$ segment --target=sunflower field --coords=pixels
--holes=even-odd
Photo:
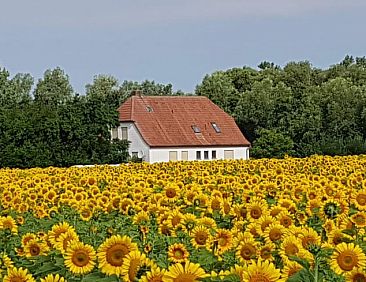
[[[289,281],[366,281],[366,156],[329,157],[314,156],[307,158],[300,158],[191,162],[176,162],[152,164],[133,163],[116,166],[73,167],[67,168],[0,169],[0,281],[8,282],[35,281],[49,282],[136,281],[250,281],[254,282]]]

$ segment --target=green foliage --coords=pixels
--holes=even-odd
[[[247,67],[230,69],[225,71],[217,71],[210,75],[206,75],[201,84],[196,87],[196,95],[205,95],[234,117],[239,127],[253,146],[252,155],[259,157],[278,157],[284,154],[279,153],[278,143],[263,142],[264,136],[259,134],[262,128],[280,134],[294,146],[289,148],[294,156],[303,157],[315,154],[339,155],[360,154],[366,153],[365,143],[366,139],[366,58],[346,56],[343,61],[325,70],[314,68],[308,61],[290,62],[283,69],[273,63],[265,61],[260,64],[257,71]],[[271,139],[273,134],[266,138]]]
[[[90,164],[121,163],[127,161],[128,153],[128,143],[124,141],[110,141],[110,129],[118,124],[118,116],[115,103],[112,99],[109,90],[114,90],[117,84],[112,78],[97,78],[94,84],[90,86],[87,96],[80,96],[72,91],[68,76],[59,68],[46,71],[43,78],[39,80],[34,91],[34,99],[30,96],[30,91],[33,84],[33,78],[29,75],[16,74],[12,79],[6,70],[0,69],[0,167],[17,167],[24,168],[28,167],[69,166],[79,164]]]
[[[293,148],[294,148],[294,144],[290,137],[286,136],[285,135],[274,130],[262,129],[258,131],[260,137],[256,139],[253,145],[252,154],[254,157],[263,158],[268,158],[273,157],[278,158],[282,158],[286,155],[291,155],[294,153]]]

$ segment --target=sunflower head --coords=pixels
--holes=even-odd
[[[184,245],[180,243],[176,243],[168,247],[168,259],[174,262],[182,262],[188,261],[189,253]]]
[[[366,264],[366,256],[361,248],[353,243],[342,243],[336,246],[334,253],[331,258],[331,267],[335,273],[340,274],[347,273],[361,267],[364,267]]]
[[[65,260],[64,262],[66,266],[72,273],[77,274],[84,274],[88,273],[92,271],[95,265],[96,253],[92,246],[83,243],[78,241],[79,240],[75,240],[70,242],[67,248],[65,256]]]

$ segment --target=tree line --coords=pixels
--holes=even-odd
[[[251,155],[255,157],[281,157],[288,155],[299,157],[303,157],[315,154],[337,155],[366,154],[366,57],[358,57],[346,56],[341,62],[324,70],[313,67],[308,61],[291,62],[282,68],[270,62],[263,62],[259,65],[257,70],[249,67],[235,68],[224,71],[217,71],[204,77],[203,82],[196,87],[196,94],[206,96],[234,117],[242,131],[252,144]]]
[[[0,67],[0,167],[21,167],[71,166],[77,164],[91,164],[120,163],[128,160],[128,142],[119,140],[111,140],[110,129],[118,125],[118,114],[116,110],[131,94],[133,90],[142,90],[144,95],[202,95],[206,96],[228,113],[234,117],[239,127],[252,144],[251,155],[255,157],[282,157],[286,155],[301,157],[317,154],[337,155],[366,154],[366,58],[346,56],[341,62],[323,70],[313,67],[309,61],[291,62],[282,68],[270,62],[262,62],[257,69],[245,67],[214,72],[205,76],[193,93],[184,93],[180,91],[173,91],[171,84],[164,85],[149,81],[140,82],[124,81],[120,84],[115,77],[100,75],[95,77],[91,84],[86,85],[85,95],[80,95],[73,90],[67,74],[60,68],[46,71],[36,84],[31,74],[17,74],[12,77],[6,69]]]

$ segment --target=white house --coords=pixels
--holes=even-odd
[[[112,138],[125,139],[130,140],[129,155],[141,158],[148,163],[187,160],[241,159],[248,159],[250,143],[243,135],[232,117],[226,113],[206,97],[200,96],[144,96],[140,94],[129,97],[118,109],[120,126],[112,130]]]

